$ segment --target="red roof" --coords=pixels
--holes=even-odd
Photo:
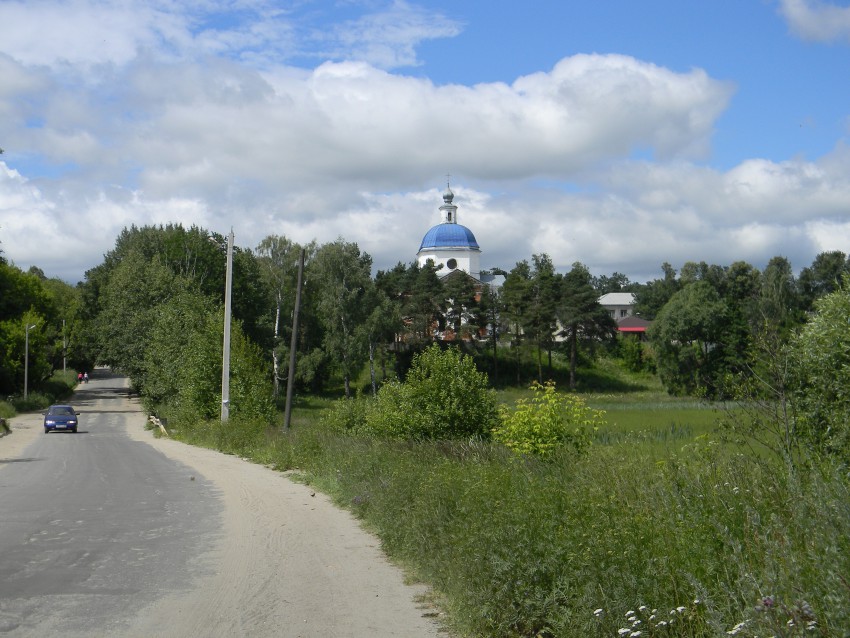
[[[637,316],[630,316],[621,320],[618,324],[618,329],[620,332],[639,333],[645,333],[647,329],[652,323]]]

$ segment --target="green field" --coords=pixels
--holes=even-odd
[[[415,579],[429,584],[446,626],[457,636],[832,636],[850,636],[850,489],[842,471],[820,465],[817,472],[791,473],[776,458],[748,456],[718,437],[716,408],[698,401],[673,399],[654,390],[585,395],[590,405],[606,411],[607,425],[598,430],[588,454],[578,455],[565,451],[548,461],[519,457],[490,442],[395,442],[341,434],[323,427],[320,417],[331,401],[316,398],[298,402],[290,433],[258,425],[205,423],[178,432],[181,438],[245,456],[283,470],[298,469],[297,477],[330,494],[339,505],[349,509],[382,540],[383,549]],[[513,402],[524,391],[511,390],[501,393],[503,402]]]

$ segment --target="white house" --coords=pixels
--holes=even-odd
[[[600,305],[607,310],[612,318],[618,323],[634,314],[635,297],[634,293],[628,292],[613,292],[602,295],[598,300]]]

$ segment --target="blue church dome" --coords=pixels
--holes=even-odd
[[[472,231],[466,227],[462,225],[454,223],[441,223],[431,228],[425,235],[421,243],[419,250],[420,252],[425,249],[440,248],[457,248],[475,250],[481,250]]]

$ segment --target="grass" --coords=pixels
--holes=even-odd
[[[76,384],[76,371],[55,371],[50,378],[38,384],[34,390],[28,393],[26,399],[21,396],[13,396],[4,401],[0,401],[0,417],[8,419],[22,412],[31,412],[41,410],[56,402],[70,397]]]
[[[585,394],[591,406],[606,409],[609,425],[598,432],[589,453],[579,456],[564,452],[548,462],[516,456],[490,442],[394,442],[343,435],[323,427],[320,417],[329,400],[298,398],[290,432],[249,423],[182,425],[178,436],[282,469],[299,468],[301,477],[356,514],[381,540],[385,551],[414,577],[430,584],[452,630],[461,636],[682,636],[845,636],[850,634],[850,488],[845,469],[819,465],[807,473],[793,474],[771,457],[749,457],[714,436],[716,413],[702,402],[671,399],[646,382],[642,390]],[[501,400],[510,403],[526,391],[501,391]]]

